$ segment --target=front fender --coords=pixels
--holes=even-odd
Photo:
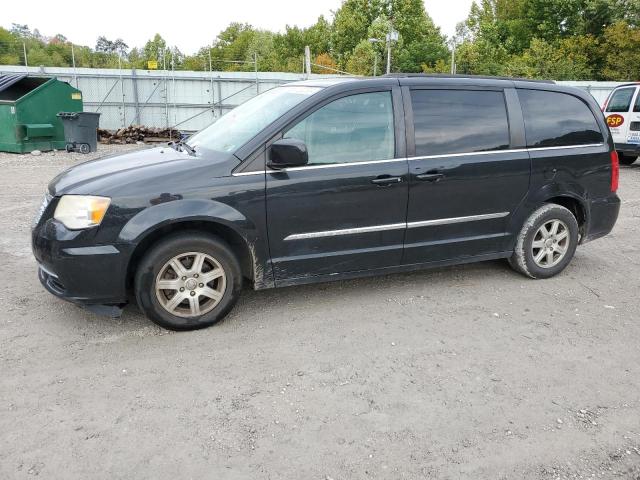
[[[118,238],[118,242],[127,243],[138,243],[140,239],[144,238],[148,232],[169,224],[179,221],[215,221],[230,227],[242,236],[245,240],[255,242],[258,233],[255,224],[241,213],[228,205],[217,201],[209,200],[191,199],[193,200],[177,200],[152,206],[141,211],[129,220],[120,232]]]
[[[273,287],[273,281],[265,235],[261,233],[255,222],[227,204],[213,200],[190,199],[188,200],[177,200],[152,206],[141,211],[129,220],[120,232],[118,238],[118,242],[135,246],[139,245],[146,237],[162,227],[183,222],[198,221],[217,224],[226,227],[242,238],[250,254],[251,266],[253,270],[254,288],[258,289]]]

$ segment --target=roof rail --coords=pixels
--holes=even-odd
[[[476,79],[499,80],[521,81],[539,83],[554,84],[554,80],[541,80],[522,78],[515,77],[497,76],[474,75],[460,74],[450,74],[428,73],[392,73],[383,75],[383,77],[402,78],[443,78]]]

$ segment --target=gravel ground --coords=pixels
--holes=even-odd
[[[622,168],[620,194],[624,201],[617,227],[610,236],[580,247],[572,264],[561,276],[545,281],[531,281],[511,271],[504,262],[492,262],[391,276],[258,292],[246,290],[234,311],[220,325],[198,332],[172,333],[154,326],[131,306],[119,320],[94,315],[51,296],[39,285],[29,239],[30,222],[48,181],[61,170],[89,157],[59,152],[40,156],[0,154],[0,219],[3,287],[0,299],[0,478],[112,478],[419,479],[491,479],[640,478],[640,174],[640,165]],[[100,151],[138,148],[111,146]]]

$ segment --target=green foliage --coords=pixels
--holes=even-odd
[[[509,75],[560,80],[628,80],[637,79],[639,74],[640,36],[638,32],[640,17],[640,2],[636,0],[484,0],[473,4],[467,20],[458,27],[458,35],[462,43],[459,47],[458,59],[458,73]]]
[[[604,41],[602,47],[602,52],[604,59],[603,77],[610,80],[622,81],[635,80],[640,79],[640,30],[637,26],[633,27],[624,21],[619,21],[607,27],[604,32]]]
[[[31,66],[72,66],[72,49],[77,67],[147,69],[149,61],[157,61],[159,69],[250,71],[257,67],[259,71],[279,71],[302,72],[305,46],[310,46],[314,73],[331,73],[335,68],[362,75],[372,75],[375,61],[380,75],[385,69],[387,53],[386,35],[393,29],[400,35],[392,44],[392,71],[445,73],[449,71],[451,54],[445,38],[425,10],[423,0],[344,0],[331,19],[321,16],[309,27],[287,26],[282,34],[261,30],[245,23],[232,23],[219,33],[211,45],[202,47],[195,55],[185,55],[157,34],[143,46],[130,48],[122,39],[111,40],[103,36],[98,36],[95,48],[71,44],[63,34],[44,38],[37,29],[31,30],[28,25],[13,24],[10,30],[0,28],[0,64],[24,64],[23,44]],[[457,72],[465,74],[505,75],[562,80],[638,80],[640,76],[640,0],[478,0],[472,4],[467,19],[458,25],[455,38]]]
[[[346,67],[349,72],[358,75],[372,75],[374,66],[375,56],[377,53],[370,42],[365,39],[358,43],[349,57]],[[380,74],[381,66],[379,62],[378,67],[378,74]]]

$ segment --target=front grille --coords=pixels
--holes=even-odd
[[[46,192],[39,207],[37,211],[34,219],[33,224],[34,227],[39,223],[42,218],[43,215],[52,199],[52,196],[47,192]]]
[[[630,123],[630,130],[633,131],[640,131],[640,122],[636,121]]]

